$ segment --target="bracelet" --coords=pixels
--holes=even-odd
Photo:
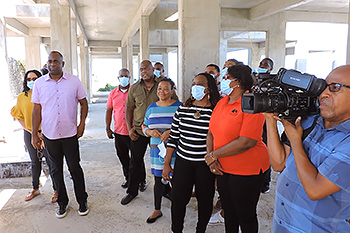
[[[213,152],[214,151],[210,152],[209,156],[215,161],[218,159],[215,159],[214,155],[213,157]]]

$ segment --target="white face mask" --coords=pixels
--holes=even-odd
[[[124,87],[128,86],[129,84],[129,78],[127,77],[119,77],[119,81],[121,86]]]
[[[34,83],[36,81],[29,81],[28,83],[27,81],[27,86],[28,88],[33,89]]]

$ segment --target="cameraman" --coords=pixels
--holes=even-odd
[[[348,105],[348,99],[350,99],[350,65],[335,68],[328,76],[326,80],[328,87],[319,95],[320,109],[320,114],[308,118],[302,122],[300,116],[295,122],[295,126],[286,120],[282,120],[271,113],[264,113],[266,119],[268,139],[268,147],[271,165],[274,170],[281,172],[277,182],[274,219],[271,232],[350,232],[350,149],[350,109]],[[277,120],[282,122],[287,136],[290,142],[291,148],[281,143],[277,130]],[[306,138],[302,140],[303,130],[312,127]]]

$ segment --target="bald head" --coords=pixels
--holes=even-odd
[[[329,75],[328,75],[326,80],[333,77],[333,78],[336,77],[345,81],[345,80],[350,81],[350,65],[342,65],[344,66],[340,66],[331,71]],[[346,83],[349,84],[350,84],[350,82]]]

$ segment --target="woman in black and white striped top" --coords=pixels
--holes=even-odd
[[[215,175],[212,174],[205,162],[204,156],[207,154],[206,145],[206,140],[211,114],[213,109],[220,98],[214,78],[210,75],[205,73],[200,73],[193,79],[191,91],[191,97],[181,106],[178,109],[174,116],[168,143],[166,156],[162,175],[164,180],[172,180],[173,189],[171,194],[172,200],[171,212],[172,216],[172,232],[182,232],[185,214],[187,205],[191,197],[193,186],[194,184],[197,201],[199,207],[198,210],[199,214],[196,232],[205,232],[207,224],[210,218],[212,210],[212,203],[215,189],[214,187]],[[172,153],[177,148],[174,172],[171,168],[170,164]],[[174,173],[172,179],[170,177],[170,173]]]

